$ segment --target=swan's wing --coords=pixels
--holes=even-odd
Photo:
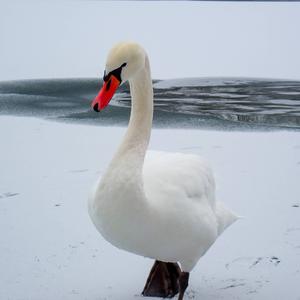
[[[208,164],[202,158],[197,155],[190,154],[148,151],[145,160],[143,172],[144,182],[144,189],[148,200],[162,203],[161,201],[166,202],[170,201],[170,206],[174,201],[178,204],[184,204],[183,201],[193,201],[202,202],[203,205],[211,207],[214,212],[215,210],[215,184],[212,171]]]

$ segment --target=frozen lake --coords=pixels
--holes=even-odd
[[[154,124],[157,127],[196,128],[204,128],[228,130],[271,130],[283,128],[300,130],[300,81],[265,79],[241,78],[189,78],[191,79],[154,80],[155,105]],[[129,117],[130,97],[127,85],[121,86],[109,107],[100,114],[95,114],[90,108],[90,102],[102,85],[102,81],[98,79],[55,79],[51,80],[33,80],[0,82],[0,114],[39,116],[52,119],[69,121],[86,124],[117,125],[126,125]]]

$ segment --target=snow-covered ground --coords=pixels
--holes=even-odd
[[[141,299],[140,294],[152,263],[150,259],[139,257],[115,248],[103,240],[92,224],[87,213],[87,196],[94,182],[105,168],[124,132],[125,128],[89,126],[60,123],[31,118],[0,116],[0,240],[0,299],[22,300],[109,299]],[[154,129],[150,149],[198,153],[206,157],[214,167],[217,183],[217,196],[235,211],[244,216],[224,233],[193,270],[186,298],[207,300],[224,299],[277,299],[300,300],[300,132],[225,132],[194,130]]]

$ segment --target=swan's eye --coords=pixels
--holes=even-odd
[[[114,70],[110,72],[106,75],[106,71],[104,71],[103,81],[106,82],[110,79],[111,75],[114,75],[120,82],[122,81],[121,78],[121,74],[122,68],[126,66],[127,64],[128,63],[123,63],[121,66],[116,69],[114,69]]]

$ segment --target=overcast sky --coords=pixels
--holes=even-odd
[[[149,54],[154,78],[200,77],[213,76],[234,76],[300,79],[300,3],[277,3],[197,2],[113,2],[88,1],[73,2],[65,2],[39,3],[35,2],[25,3],[0,3],[0,80],[37,78],[90,77],[102,76],[107,51],[116,42],[124,40],[134,40],[142,44]]]

